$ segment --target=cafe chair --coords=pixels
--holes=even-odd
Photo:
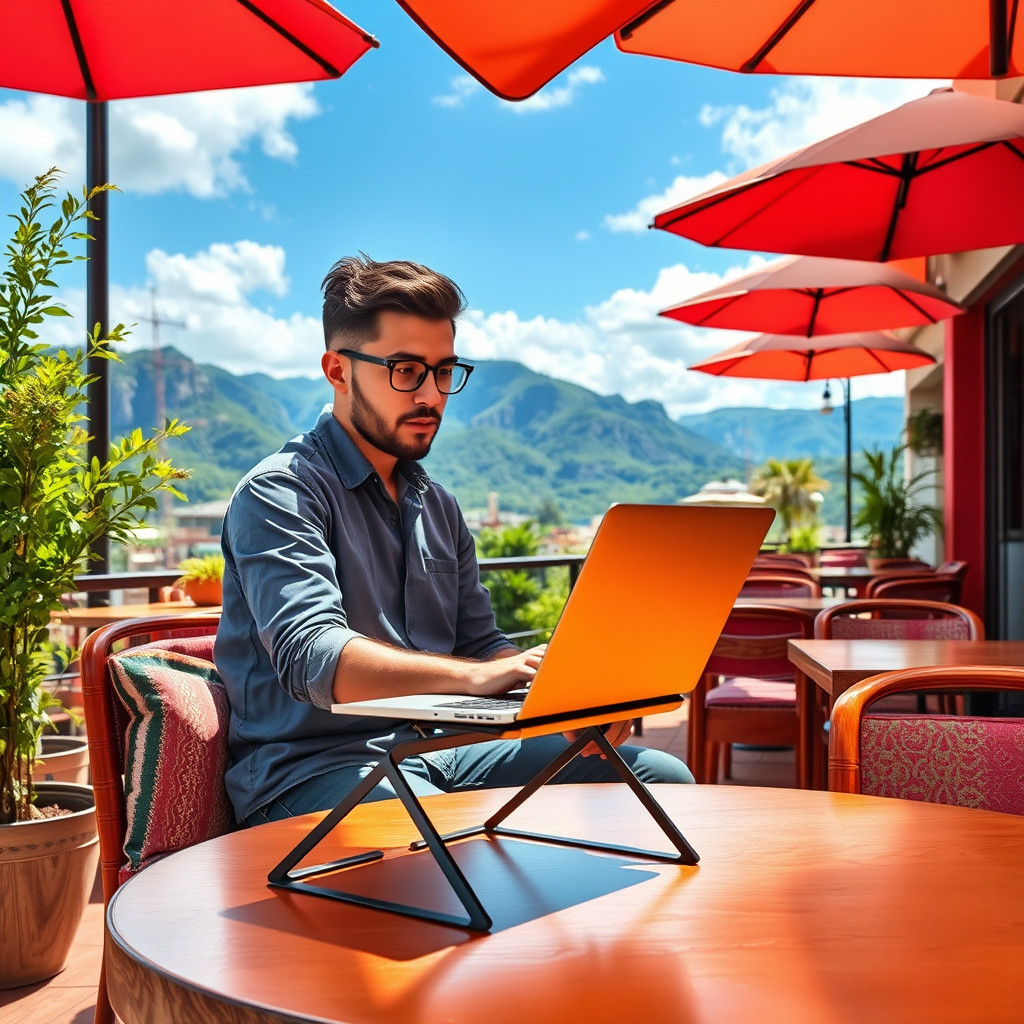
[[[980,618],[971,610],[953,603],[927,600],[882,598],[865,598],[844,603],[822,610],[815,618],[814,639],[917,639],[980,640],[985,638],[984,626]]]
[[[958,667],[940,666],[881,673],[855,685],[841,695],[833,708],[829,764],[829,789],[836,791],[949,804],[1022,815],[1024,810],[1024,718],[871,713],[871,706],[882,698],[910,691],[961,693],[965,691],[1024,691],[1024,668],[981,666]]]
[[[780,571],[772,574],[752,573],[744,582],[739,594],[740,598],[820,597],[821,589],[818,583],[812,579],[785,571]]]
[[[811,581],[817,581],[814,573],[805,565],[801,566],[789,565],[770,565],[760,564],[755,561],[748,572],[748,576],[763,575],[780,575],[793,576]]]
[[[148,617],[117,622],[98,629],[86,638],[81,655],[82,691],[96,809],[104,907],[127,879],[164,855],[232,830],[235,822],[222,779],[227,767],[228,708],[226,694],[212,661],[218,616],[197,614]],[[113,1024],[115,1018],[107,996],[105,966],[101,968],[94,1021],[98,1024]]]
[[[915,571],[928,572],[936,571],[931,565],[919,558],[907,557],[872,557],[870,565],[873,570],[881,572],[911,572]]]
[[[940,601],[948,603],[959,604],[962,592],[962,577],[930,572],[914,572],[903,575],[877,577],[869,582],[865,595],[868,598],[893,598]]]
[[[835,551],[823,550],[819,552],[818,563],[821,568],[841,568],[866,567],[867,563],[865,554],[862,549],[844,549]]]
[[[809,565],[808,560],[798,554],[780,553],[765,553],[756,555],[753,563],[754,567],[807,569]]]
[[[935,568],[935,573],[942,575],[952,575],[962,580],[966,575],[968,569],[969,563],[961,560],[953,560],[944,562]]]
[[[797,747],[796,780],[800,779],[801,756],[797,711],[797,685],[808,685],[802,674],[796,674],[786,652],[789,639],[808,638],[813,634],[813,615],[806,610],[780,606],[746,604],[736,603],[692,695],[688,721],[688,744],[689,766],[698,782],[717,783],[721,766],[727,779],[730,773],[729,747],[734,743]]]

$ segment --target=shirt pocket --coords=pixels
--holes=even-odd
[[[424,560],[425,566],[428,573],[436,573],[457,574],[459,569],[459,564],[457,560],[453,559],[440,559],[427,556]]]
[[[454,650],[460,602],[459,585],[459,562],[455,559],[435,558],[427,556],[423,562],[425,572],[421,589],[417,587],[415,594],[410,593],[407,598],[407,625],[409,638],[415,648],[435,653],[449,654]]]

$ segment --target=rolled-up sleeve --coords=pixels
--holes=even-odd
[[[230,552],[228,571],[232,572],[251,614],[260,643],[269,655],[279,682],[291,697],[330,710],[335,670],[342,649],[354,637],[364,635],[350,627],[344,607],[336,557],[329,547],[332,511],[314,490],[291,474],[270,472],[253,477],[236,492],[225,525],[225,550]]]

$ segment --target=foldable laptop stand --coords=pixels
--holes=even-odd
[[[586,848],[694,866],[700,858],[597,725],[583,729],[577,738],[483,824],[441,836],[436,830],[398,767],[405,758],[432,750],[473,744],[497,738],[494,733],[445,733],[399,744],[267,875],[270,886],[302,892],[451,925],[488,932],[493,922],[445,844],[479,834],[515,837],[561,845]],[[317,865],[295,868],[383,779],[388,779],[423,838],[410,844],[411,851],[428,847],[467,913],[467,919],[432,910],[311,884],[305,880],[383,858],[383,850],[370,851]],[[593,741],[619,776],[631,789],[677,850],[678,855],[617,845],[566,838],[502,827],[500,823]]]

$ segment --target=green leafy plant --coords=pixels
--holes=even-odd
[[[830,489],[831,484],[816,473],[812,458],[789,459],[770,459],[756,472],[750,486],[751,492],[764,497],[767,503],[777,510],[783,529],[783,542],[791,547],[794,530],[816,520],[822,492]]]
[[[225,561],[223,555],[211,554],[202,556],[186,558],[180,564],[178,568],[181,574],[177,582],[181,584],[189,581],[206,582],[214,582],[223,580]]]
[[[788,544],[784,547],[791,552],[813,552],[819,549],[821,541],[821,526],[816,520],[796,526],[791,529]]]
[[[888,452],[877,449],[863,452],[868,469],[851,473],[852,477],[861,485],[863,501],[854,521],[854,525],[865,530],[872,553],[879,557],[908,557],[915,543],[942,529],[942,510],[920,500],[920,493],[935,471],[930,470],[907,477],[905,471],[906,445],[896,445]]]
[[[916,410],[907,417],[906,430],[909,448],[917,455],[929,456],[938,454],[942,450],[943,434],[943,413],[934,409],[925,407]]]
[[[87,458],[88,435],[82,412],[91,378],[85,370],[88,356],[117,359],[110,346],[127,335],[123,324],[101,338],[98,326],[87,336],[84,348],[70,352],[51,348],[41,339],[52,320],[70,315],[54,300],[56,270],[83,257],[68,253],[70,241],[88,238],[77,226],[92,217],[87,205],[100,188],[77,197],[68,192],[59,202],[59,213],[48,227],[41,223],[57,205],[58,170],[52,168],[24,191],[0,279],[0,824],[33,818],[32,772],[41,736],[59,702],[48,693],[43,680],[53,668],[48,633],[51,611],[61,609],[61,595],[75,590],[75,575],[84,570],[95,542],[105,535],[124,543],[157,506],[156,492],[164,489],[182,498],[173,482],[189,475],[159,457],[158,444],[189,429],[173,420],[147,438],[137,429],[111,444],[107,461]]]

